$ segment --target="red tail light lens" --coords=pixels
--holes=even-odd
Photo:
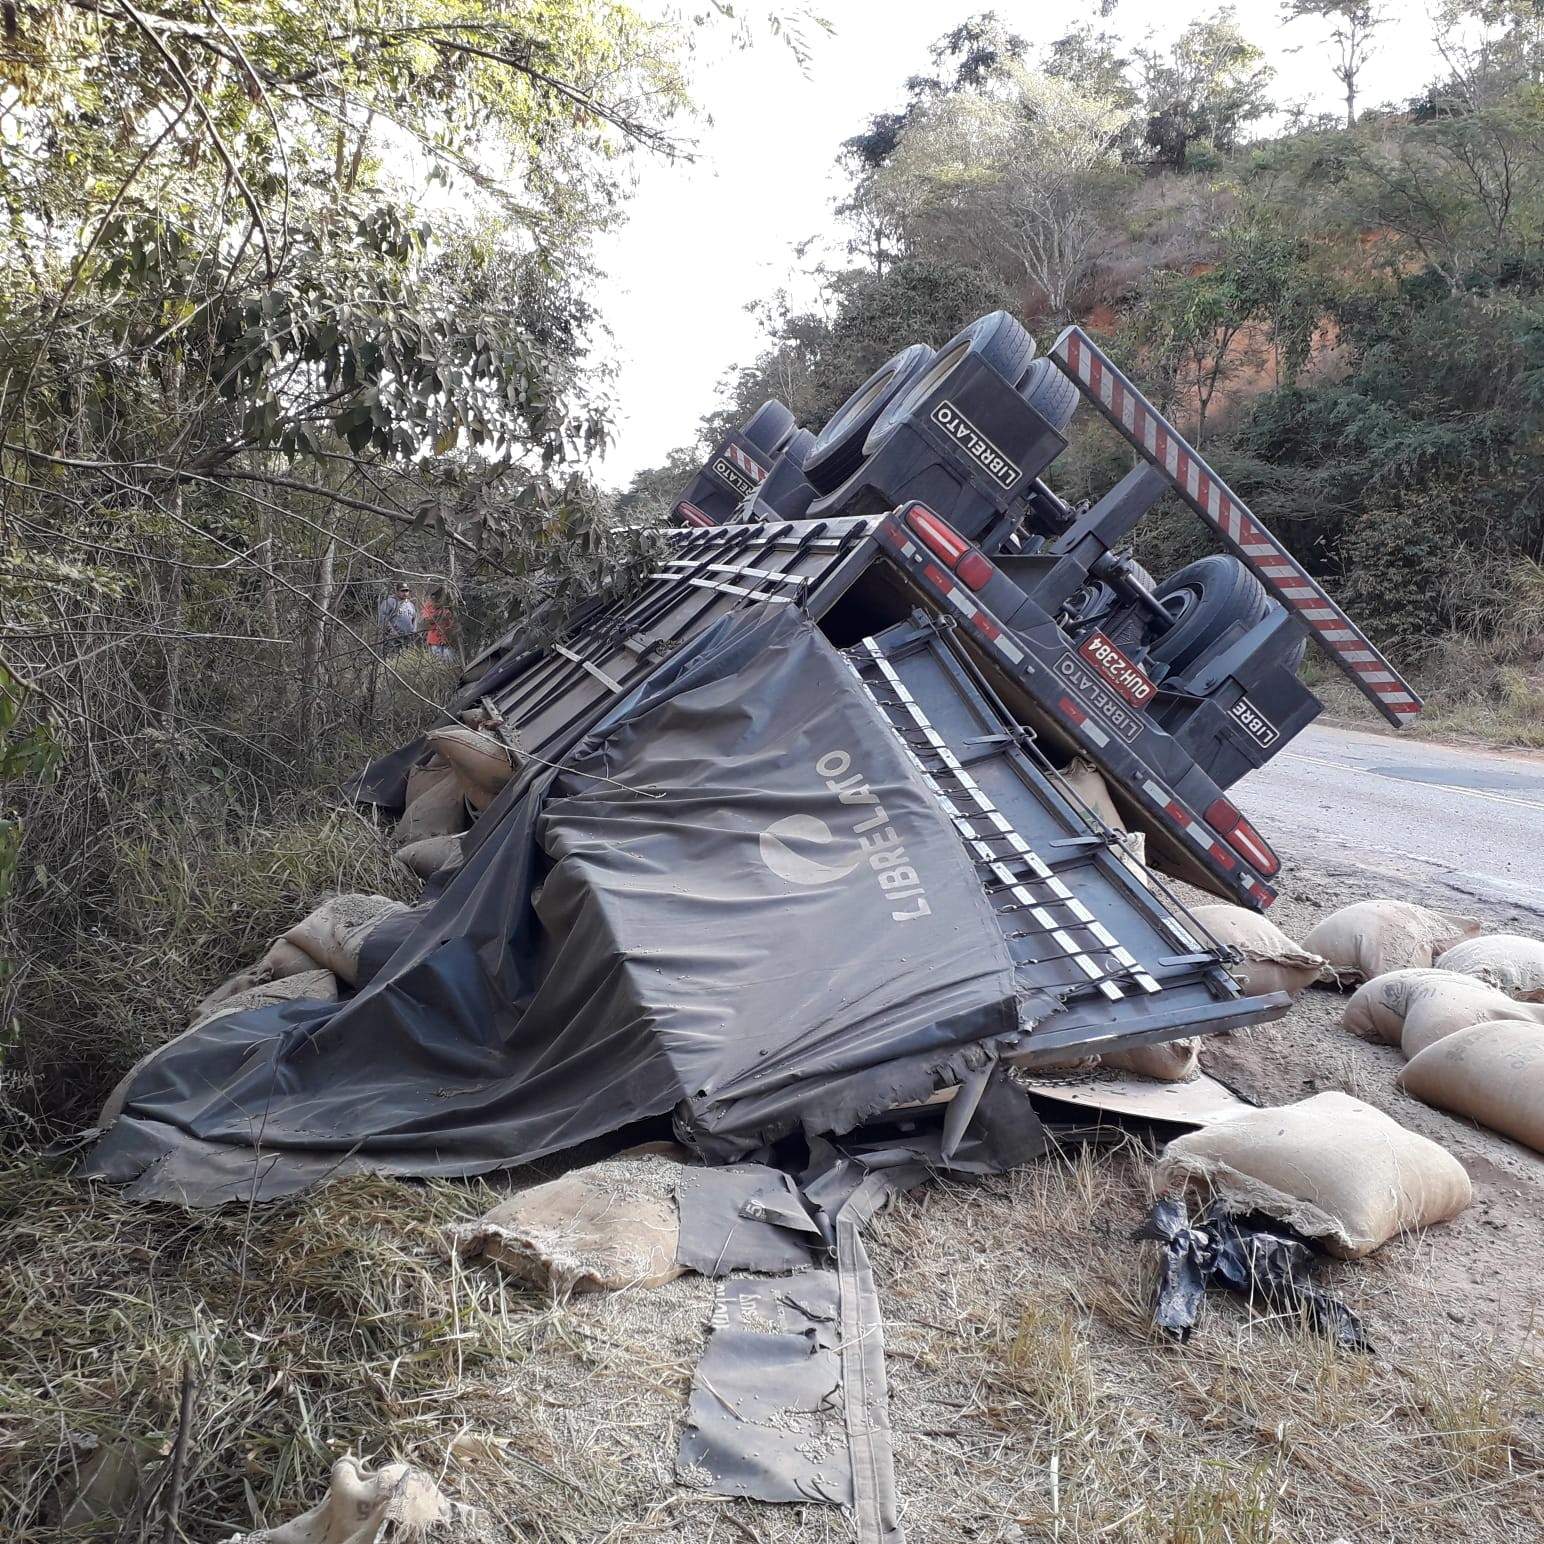
[[[991,578],[995,571],[993,565],[978,552],[969,549],[959,561],[955,570],[958,577],[972,592],[979,591]]]
[[[715,523],[707,514],[693,504],[687,501],[682,501],[676,506],[675,513],[687,526],[706,527],[711,526]]]
[[[920,504],[909,506],[904,515],[905,522],[932,554],[957,575],[962,582],[973,591],[980,591],[996,572],[993,565],[942,519]]]
[[[971,551],[970,545],[942,519],[921,505],[912,505],[904,515],[905,522],[931,553],[952,571],[960,559]]]
[[[1206,810],[1206,821],[1231,847],[1264,877],[1274,876],[1280,869],[1280,860],[1256,830],[1228,800],[1219,797]]]

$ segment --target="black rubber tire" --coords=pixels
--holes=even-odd
[[[906,391],[896,395],[877,419],[864,444],[864,454],[871,454],[899,426],[946,375],[967,355],[974,352],[1017,389],[1032,367],[1036,347],[1033,337],[1008,313],[1000,310],[976,320],[937,351],[931,364]]]
[[[1002,310],[978,318],[956,338],[972,337],[977,353],[1016,388],[1023,383],[1036,355],[1036,341],[1015,317]]]
[[[906,389],[927,369],[935,355],[931,346],[918,343],[898,352],[877,369],[838,409],[821,429],[804,468],[807,479],[822,494],[834,491],[860,466],[864,458],[864,446],[870,430],[892,400]]]
[[[1156,589],[1156,597],[1178,616],[1175,624],[1152,645],[1151,658],[1170,667],[1174,674],[1184,674],[1210,652],[1223,632],[1237,622],[1247,629],[1267,616],[1271,603],[1262,585],[1238,558],[1216,553],[1192,563],[1169,577]]]
[[[777,453],[796,429],[796,421],[792,412],[781,402],[769,400],[760,407],[743,426],[740,432],[750,443],[769,457]]]
[[[807,429],[798,429],[789,439],[779,452],[779,456],[787,458],[792,464],[802,470],[806,470],[817,441],[816,435]]]
[[[1074,383],[1048,358],[1040,358],[1031,363],[1019,389],[1024,400],[1059,433],[1064,432],[1079,403],[1080,395]]]

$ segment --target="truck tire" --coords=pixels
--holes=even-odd
[[[776,453],[796,429],[794,414],[781,402],[769,400],[756,410],[740,431],[746,440],[769,457]]]
[[[1036,344],[1028,332],[1008,312],[998,311],[978,319],[942,347],[931,364],[907,390],[896,395],[877,419],[864,444],[864,454],[872,454],[966,356],[974,352],[1017,389],[1025,379],[1034,358]]]
[[[785,458],[793,465],[802,470],[806,469],[817,442],[816,434],[804,429],[798,429],[788,440],[779,453],[780,458]]]
[[[1080,395],[1074,383],[1049,359],[1041,358],[1031,362],[1019,389],[1024,400],[1059,433],[1063,433],[1078,406]]]
[[[1236,622],[1248,629],[1267,615],[1272,604],[1262,585],[1241,561],[1229,555],[1214,554],[1187,565],[1160,584],[1154,594],[1174,619],[1174,624],[1151,647],[1151,658],[1168,666],[1174,674],[1184,674],[1209,652],[1221,634]]]
[[[822,495],[836,490],[864,460],[864,444],[873,425],[889,403],[921,374],[935,356],[932,347],[919,343],[902,350],[885,362],[846,400],[815,437],[814,447],[804,466],[807,479]]]

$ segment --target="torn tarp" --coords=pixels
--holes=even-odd
[[[706,1349],[697,1369],[677,1462],[683,1481],[723,1495],[745,1495],[771,1501],[819,1500],[851,1507],[858,1544],[903,1544],[893,1462],[879,1297],[860,1230],[892,1198],[924,1180],[930,1168],[919,1149],[845,1155],[821,1141],[818,1165],[799,1185],[778,1170],[751,1164],[681,1175],[679,1261],[711,1275],[726,1274],[734,1264],[781,1275],[727,1280],[718,1294]]]
[[[911,760],[845,662],[794,607],[767,607],[729,617],[681,649],[519,799],[491,809],[469,862],[436,899],[378,932],[396,945],[355,997],[337,1005],[293,1003],[226,1016],[167,1046],[134,1073],[119,1116],[87,1160],[87,1172],[147,1195],[202,1204],[283,1194],[342,1171],[465,1175],[519,1162],[675,1109],[682,1138],[713,1160],[738,1158],[788,1130],[843,1131],[877,1111],[980,1076],[994,1061],[993,1041],[1051,1012],[1057,1000],[1023,985],[966,851]]]
[[[678,1472],[683,1481],[719,1495],[737,1495],[778,1502],[805,1500],[852,1506],[853,1476],[843,1404],[838,1276],[833,1270],[817,1270],[779,1279],[733,1278],[719,1283],[709,1339],[695,1376],[678,1456]]]

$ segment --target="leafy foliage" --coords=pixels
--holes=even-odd
[[[1201,150],[1229,152],[1239,144],[1244,126],[1258,119],[1269,110],[1268,86],[1273,73],[1259,48],[1242,36],[1232,7],[1223,7],[1210,17],[1198,19],[1186,27],[1167,56],[1150,49],[1139,52],[1147,114],[1145,140],[1163,164],[1182,172],[1191,166]]]

